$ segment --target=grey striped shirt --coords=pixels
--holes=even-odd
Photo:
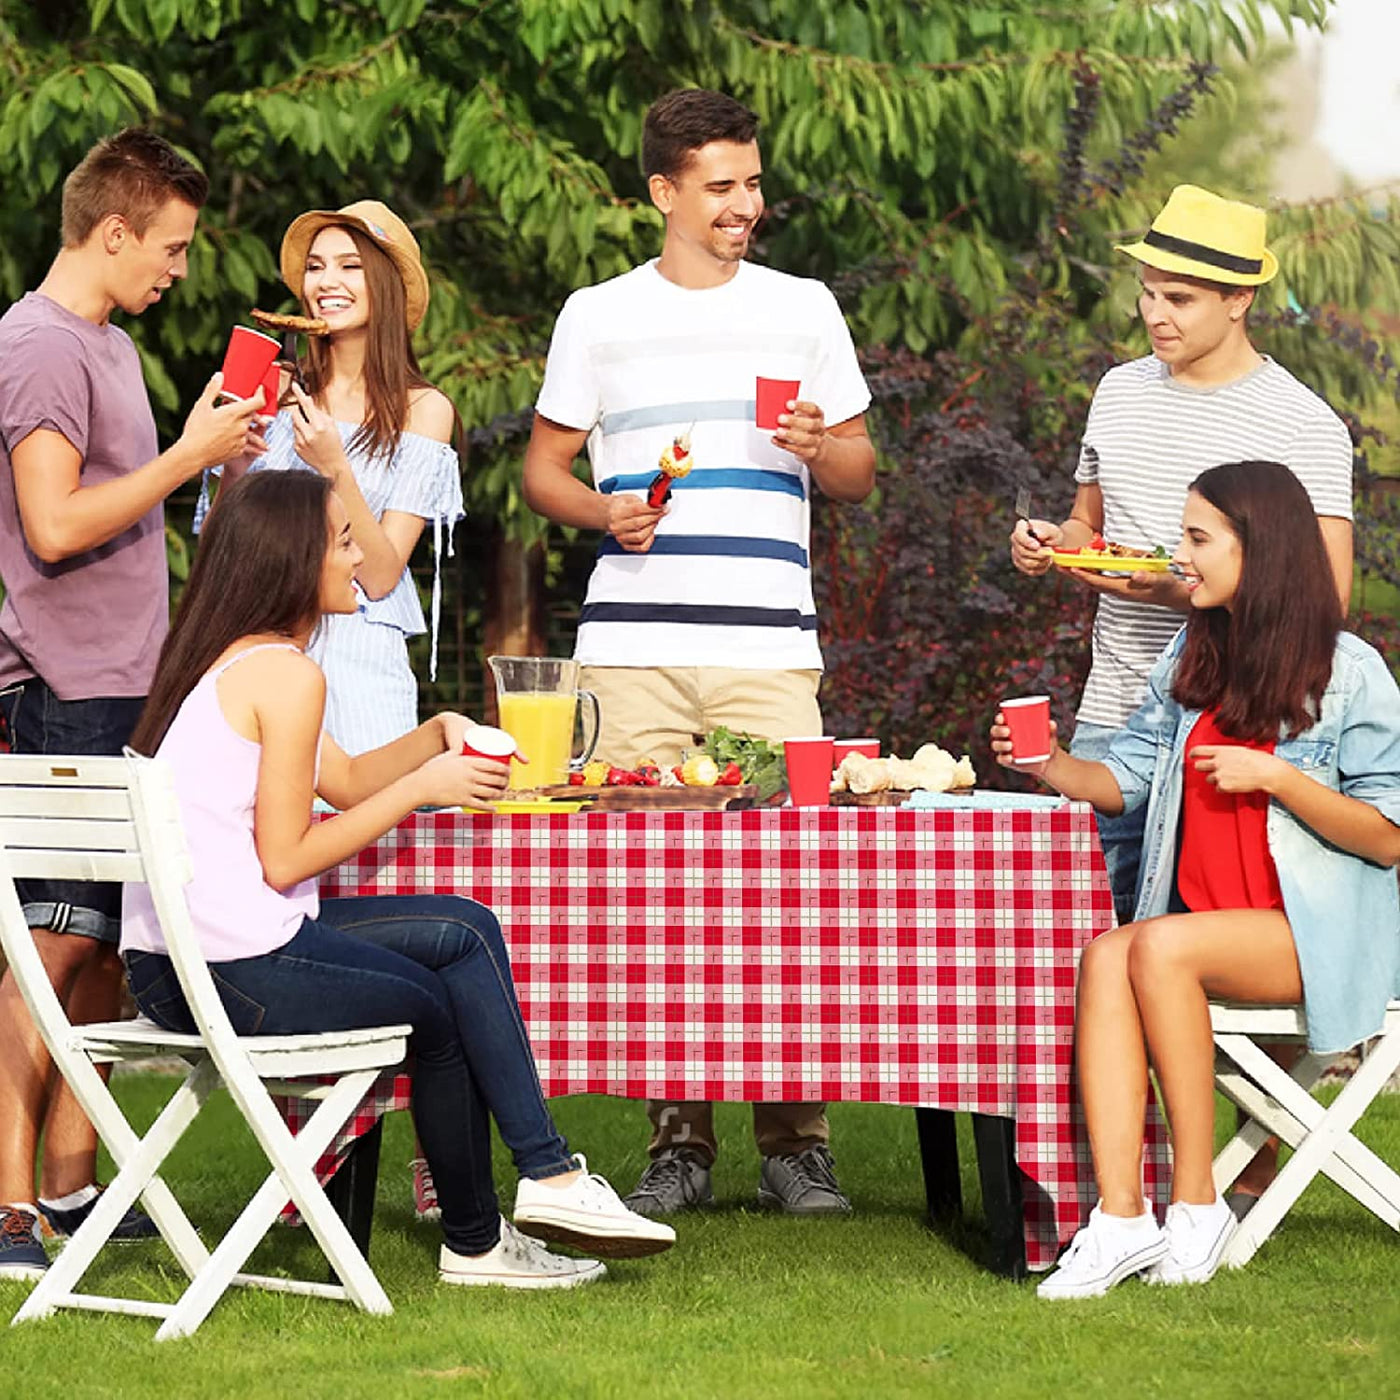
[[[1100,486],[1104,505],[1104,535],[1108,540],[1134,547],[1177,546],[1187,487],[1202,471],[1227,461],[1270,460],[1286,464],[1303,482],[1319,515],[1352,519],[1352,444],[1345,426],[1325,402],[1272,359],[1230,384],[1206,390],[1181,387],[1154,355],[1111,368],[1101,381],[1091,403],[1075,481]],[[1181,613],[1104,595],[1099,600],[1093,632],[1093,661],[1077,717],[1082,722],[1119,727],[1140,703],[1152,665],[1184,621]]]

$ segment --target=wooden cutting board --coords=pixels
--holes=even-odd
[[[630,786],[592,787],[558,785],[520,791],[512,796],[589,802],[595,811],[739,810],[756,805],[757,788],[751,785],[701,787],[648,787]]]

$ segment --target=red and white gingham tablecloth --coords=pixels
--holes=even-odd
[[[857,808],[507,816],[419,813],[322,878],[322,896],[455,892],[488,904],[502,922],[545,1093],[742,1101],[862,1101],[972,1111],[1015,1119],[1017,1160],[1026,1177],[1026,1251],[1030,1268],[1045,1268],[1086,1217],[1094,1195],[1089,1153],[1071,1081],[1075,970],[1081,948],[1113,918],[1092,812],[1083,803],[1035,810]],[[1146,1127],[1145,1177],[1150,1196],[1160,1201],[1167,1179],[1166,1137],[1154,1115]],[[381,1110],[407,1104],[407,1078],[389,1074],[354,1125],[363,1132]],[[320,1165],[328,1174],[348,1137]]]

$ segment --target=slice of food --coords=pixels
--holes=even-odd
[[[268,312],[254,307],[250,313],[251,318],[259,325],[266,329],[282,332],[288,331],[313,336],[326,336],[329,332],[329,324],[323,318]]]

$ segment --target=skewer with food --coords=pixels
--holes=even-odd
[[[691,447],[691,433],[695,425],[675,437],[672,442],[662,453],[658,463],[660,470],[649,486],[647,500],[651,508],[658,509],[666,503],[670,496],[673,481],[687,475],[692,468]]]

